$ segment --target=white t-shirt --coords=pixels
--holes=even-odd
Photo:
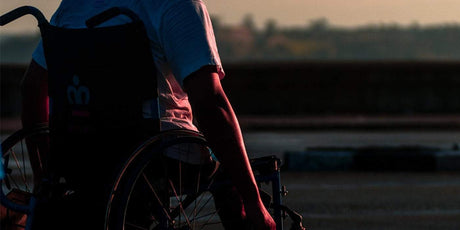
[[[192,73],[207,65],[213,65],[217,67],[220,78],[225,77],[218,52],[210,18],[205,5],[201,0],[77,0],[63,0],[51,20],[51,24],[59,27],[72,28],[86,28],[85,21],[89,18],[107,9],[115,6],[128,8],[135,12],[144,23],[150,40],[155,64],[158,70],[159,104],[162,130],[182,128],[196,130],[192,122],[192,114],[187,95],[182,88],[184,79]],[[44,68],[47,68],[41,42],[33,54],[33,59]],[[127,23],[131,20],[125,16],[119,16],[106,22],[100,26],[107,26]]]

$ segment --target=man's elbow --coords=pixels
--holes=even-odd
[[[192,109],[197,108],[206,108],[216,106],[223,103],[226,97],[222,87],[220,81],[218,74],[214,72],[209,71],[205,68],[203,68],[189,76],[184,80],[184,88],[188,95],[189,100],[192,106]]]

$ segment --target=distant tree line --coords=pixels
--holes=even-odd
[[[377,24],[351,28],[343,28],[330,25],[327,19],[323,18],[311,20],[303,27],[288,28],[280,27],[275,20],[271,19],[266,22],[264,28],[257,28],[252,15],[246,15],[239,25],[226,25],[216,16],[212,17],[216,37],[221,58],[225,61],[284,60],[460,60],[460,24],[450,24],[427,26],[422,26],[416,23],[408,26],[403,26],[396,24]],[[30,60],[30,56],[37,44],[39,38],[38,34],[18,35],[0,34],[0,63],[26,63]]]
[[[428,26],[422,26],[417,23],[407,26],[403,26],[396,24],[377,24],[351,28],[332,27],[325,18],[311,20],[305,27],[287,28],[279,27],[274,19],[267,21],[264,28],[256,28],[252,15],[246,15],[239,26],[233,26],[222,24],[218,17],[213,17],[213,23],[220,53],[223,59],[229,61],[272,60],[395,60],[460,60],[460,24],[448,24]]]

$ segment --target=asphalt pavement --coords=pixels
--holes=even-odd
[[[305,224],[309,229],[334,230],[379,230],[383,229],[400,230],[460,230],[460,173],[413,173],[409,172],[401,173],[362,173],[336,172],[332,173],[284,172],[282,176],[282,183],[287,186],[289,192],[285,200],[286,204],[303,215]]]

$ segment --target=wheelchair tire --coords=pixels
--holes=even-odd
[[[11,135],[1,143],[2,158],[1,161],[6,176],[0,182],[0,198],[1,202],[0,209],[0,217],[1,215],[0,226],[1,229],[18,229],[30,227],[33,214],[33,204],[35,190],[34,186],[37,182],[39,178],[35,178],[34,172],[31,168],[30,160],[26,140],[30,147],[34,147],[38,151],[42,149],[36,145],[34,141],[49,140],[49,129],[47,125],[41,125],[28,129],[22,129],[17,131]],[[48,143],[43,143],[47,145]]]
[[[166,148],[179,144],[190,143],[206,146],[206,140],[198,133],[182,130],[175,130],[162,133],[143,143],[131,156],[124,165],[114,183],[107,206],[105,225],[105,230],[151,229],[222,229],[218,215],[213,202],[212,196],[208,190],[212,184],[210,169],[205,170],[206,166],[200,164],[196,165],[187,164],[167,157],[162,154]]]
[[[22,129],[17,131],[11,135],[1,143],[2,153],[2,162],[6,175],[2,183],[2,189],[5,194],[14,189],[29,193],[32,193],[34,188],[33,177],[33,172],[31,168],[26,141],[26,139],[34,141],[34,138],[48,138],[49,134],[49,129],[47,125],[40,125],[33,128],[27,129]]]

